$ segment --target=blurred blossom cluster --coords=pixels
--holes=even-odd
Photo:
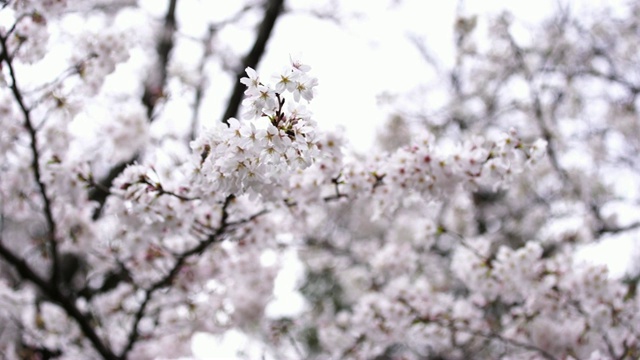
[[[225,20],[216,20],[198,37],[181,33],[180,2],[170,1],[165,17],[155,17],[134,1],[1,1],[0,13],[9,21],[0,32],[0,359],[159,359],[192,356],[191,339],[197,332],[221,335],[234,329],[257,341],[259,356],[266,359],[627,359],[640,357],[640,298],[636,293],[639,276],[612,277],[605,266],[577,262],[575,255],[581,246],[617,236],[637,236],[640,168],[636,154],[640,148],[638,53],[639,5],[630,5],[627,18],[606,14],[592,22],[562,14],[535,31],[536,41],[521,44],[511,33],[515,20],[506,13],[489,22],[491,41],[487,47],[479,46],[476,32],[484,20],[460,15],[455,27],[457,62],[439,78],[448,95],[437,110],[422,107],[431,94],[423,88],[396,96],[387,104],[390,121],[383,129],[377,149],[363,154],[350,151],[348,135],[341,129],[328,131],[312,113],[318,82],[310,66],[293,56],[269,77],[224,39],[224,29],[260,20],[261,31],[282,12],[282,0],[249,1]],[[237,116],[211,123],[203,105],[221,85],[207,86],[212,67],[239,80],[243,97],[233,109]],[[297,276],[294,293],[305,299],[301,307],[285,315],[269,313],[285,276]],[[116,26],[131,16],[149,31]],[[286,274],[282,269],[292,260],[302,265],[301,274]],[[64,62],[58,73],[37,73],[38,67]],[[199,48],[200,63],[184,58],[189,46]],[[68,31],[65,22],[86,26],[86,31]],[[317,9],[296,9],[317,14]]]

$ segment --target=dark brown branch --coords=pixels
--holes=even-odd
[[[87,283],[84,288],[83,288],[78,291],[78,296],[83,297],[88,300],[99,294],[103,294],[108,292],[116,288],[119,284],[123,283],[130,283],[133,281],[131,276],[125,266],[120,262],[118,262],[118,267],[114,269],[107,271],[104,276],[104,279],[101,285],[97,288],[91,287]]]
[[[177,0],[170,0],[168,9],[165,15],[164,24],[161,30],[156,48],[158,56],[158,61],[156,65],[157,74],[152,74],[145,86],[145,90],[142,99],[142,103],[147,109],[147,116],[150,122],[153,121],[154,111],[159,100],[164,97],[164,88],[166,84],[168,76],[168,66],[170,59],[171,53],[175,45],[174,35],[177,30],[177,25],[175,16]]]
[[[49,283],[31,269],[25,261],[14,254],[0,242],[0,256],[4,259],[16,269],[22,278],[26,279],[34,284],[52,301],[62,307],[69,316],[75,320],[82,332],[89,340],[97,352],[106,360],[118,360],[116,356],[103,342],[99,337],[92,326],[89,319],[77,308],[74,301],[70,298],[61,293],[58,287]]]
[[[229,221],[229,207],[235,199],[235,195],[228,195],[224,201],[221,211],[222,212],[220,221],[217,227],[202,241],[199,244],[188,250],[176,255],[176,262],[164,277],[151,285],[145,292],[144,298],[135,315],[128,339],[127,344],[121,353],[120,358],[127,359],[127,354],[131,351],[141,335],[139,331],[139,324],[146,312],[149,303],[157,291],[171,286],[179,272],[185,263],[190,257],[199,255],[206,251],[210,246],[223,240],[225,234],[232,232],[239,226],[248,223],[261,216],[268,213],[268,209],[261,210],[245,218],[234,221]],[[341,193],[338,188],[339,178],[335,178],[331,180],[335,186],[336,194],[321,199],[326,202],[331,202],[347,196]],[[294,203],[287,206],[297,206]]]
[[[56,232],[56,224],[53,217],[51,200],[47,193],[47,186],[42,180],[39,163],[41,158],[38,146],[37,133],[31,118],[30,110],[25,104],[22,93],[18,86],[16,74],[11,60],[5,38],[0,36],[0,44],[2,48],[1,60],[6,63],[11,79],[11,91],[24,116],[25,127],[30,137],[30,147],[32,155],[32,168],[34,172],[34,177],[40,192],[43,202],[45,219],[47,224],[47,236],[52,258],[51,281],[48,282],[32,270],[25,261],[14,254],[0,242],[0,256],[15,268],[21,276],[34,284],[50,299],[62,307],[69,316],[75,320],[82,332],[92,344],[97,352],[101,354],[104,359],[117,359],[108,347],[101,340],[85,315],[75,306],[75,301],[61,293],[57,286],[59,274],[59,258],[57,249]]]
[[[182,267],[189,257],[203,252],[211,245],[219,241],[222,236],[229,228],[228,217],[229,217],[228,208],[235,197],[231,195],[226,198],[221,210],[222,214],[219,225],[215,232],[208,237],[206,241],[203,241],[193,248],[177,256],[176,262],[168,273],[162,278],[149,287],[145,292],[145,296],[135,315],[128,339],[127,344],[123,350],[120,357],[126,359],[127,355],[131,350],[141,335],[138,328],[140,322],[144,316],[148,305],[156,291],[170,286]]]
[[[600,227],[597,231],[597,233],[601,235],[604,234],[617,234],[623,232],[634,230],[640,228],[640,222],[636,222],[629,224],[630,225],[615,227],[617,226],[604,226]]]
[[[32,167],[35,181],[37,185],[42,199],[44,208],[43,211],[47,226],[47,240],[52,259],[51,280],[53,284],[57,284],[59,273],[59,266],[56,236],[56,224],[54,220],[51,201],[47,193],[47,185],[43,182],[39,164],[41,159],[36,130],[32,120],[30,110],[25,104],[22,93],[18,86],[16,74],[11,60],[6,42],[6,38],[0,36],[0,42],[2,49],[2,55],[1,60],[5,62],[9,71],[11,82],[10,88],[15,99],[24,117],[24,126],[28,133],[30,138],[30,147],[32,159],[31,167]]]
[[[267,43],[275,26],[276,21],[282,12],[284,0],[268,0],[266,6],[265,15],[258,31],[257,37],[251,50],[244,59],[242,66],[236,75],[236,80],[224,114],[222,118],[223,123],[228,124],[228,118],[236,117],[242,100],[245,86],[240,83],[240,79],[245,76],[245,68],[249,67],[256,68],[266,49]]]
[[[107,198],[110,194],[110,188],[113,182],[124,170],[129,165],[134,163],[137,158],[137,156],[131,160],[119,163],[110,169],[109,173],[105,177],[95,184],[89,192],[89,199],[98,203],[98,207],[96,207],[92,217],[95,221],[100,217],[102,210]]]

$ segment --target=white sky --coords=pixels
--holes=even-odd
[[[429,68],[407,36],[411,34],[423,36],[432,51],[445,66],[453,63],[453,25],[458,1],[403,0],[399,6],[389,6],[390,1],[372,0],[351,0],[339,2],[341,6],[363,14],[362,18],[350,22],[342,28],[328,22],[300,16],[286,16],[279,22],[276,33],[269,45],[269,51],[260,66],[265,69],[278,69],[290,53],[301,53],[319,79],[318,96],[312,104],[312,109],[320,126],[345,126],[350,140],[358,150],[365,151],[371,147],[375,131],[385,120],[385,115],[377,106],[375,97],[385,91],[401,93],[432,80]],[[497,0],[477,0],[465,2],[466,15],[478,14],[481,22],[485,15],[497,14],[508,8],[517,18],[530,23],[535,23],[551,13],[555,7],[556,0],[543,0],[524,2]],[[587,3],[594,6],[598,1],[573,1],[575,7]]]

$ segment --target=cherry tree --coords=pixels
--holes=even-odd
[[[517,22],[507,13],[489,21],[490,41],[483,41],[478,18],[460,13],[455,26],[457,56],[453,68],[440,65],[419,38],[414,39],[427,64],[438,70],[440,86],[388,97],[389,120],[376,150],[364,155],[350,151],[345,133],[324,128],[311,112],[318,82],[310,65],[295,57],[283,58],[280,70],[257,67],[279,16],[299,9],[285,5],[283,0],[247,1],[223,18],[208,21],[200,39],[180,32],[178,0],[170,0],[162,16],[147,13],[133,1],[13,1],[2,1],[0,39],[1,80],[0,273],[0,353],[5,359],[86,358],[119,359],[175,358],[191,355],[191,338],[198,332],[220,334],[236,329],[257,340],[264,358],[461,359],[467,358],[546,359],[622,359],[640,356],[637,277],[611,278],[604,266],[578,263],[574,256],[580,246],[618,236],[634,236],[640,220],[628,214],[637,208],[638,152],[640,133],[636,101],[640,88],[637,72],[639,5],[631,5],[622,12],[576,17],[565,8],[524,38],[512,30]],[[307,304],[296,316],[266,314],[282,264],[292,252],[304,266],[299,289]],[[211,67],[227,72],[233,81],[222,119],[206,122],[206,100],[215,90],[207,76]],[[225,43],[223,33],[241,24],[258,27],[252,43],[240,49]],[[196,61],[179,58],[190,47],[198,49]],[[432,106],[433,90],[446,93],[445,101]]]

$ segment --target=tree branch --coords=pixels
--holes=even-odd
[[[618,226],[620,227],[612,226],[607,226],[605,225],[601,227],[597,230],[597,234],[601,235],[606,234],[617,234],[623,232],[634,230],[640,228],[640,221],[625,225],[627,226]]]
[[[247,67],[256,68],[266,49],[266,45],[271,35],[276,22],[283,9],[284,0],[268,0],[266,7],[265,14],[253,46],[251,50],[244,59],[242,67],[236,75],[236,80],[225,112],[222,118],[222,122],[228,125],[228,118],[236,117],[243,97],[245,86],[240,83],[240,79],[245,76],[245,70]]]
[[[189,140],[195,140],[197,133],[199,123],[198,120],[200,112],[200,108],[204,94],[204,89],[206,84],[207,78],[204,70],[208,59],[212,53],[212,43],[216,30],[215,26],[210,25],[206,36],[203,42],[204,51],[198,67],[198,74],[202,77],[197,84],[195,89],[192,119],[191,128],[189,136]]]
[[[158,100],[164,97],[164,88],[166,84],[168,76],[168,66],[170,59],[171,53],[175,45],[174,39],[174,35],[177,29],[177,25],[175,16],[177,0],[170,0],[168,9],[165,15],[164,22],[156,47],[156,51],[158,56],[158,61],[156,65],[156,73],[151,75],[145,85],[145,90],[142,99],[142,103],[147,109],[147,117],[151,123],[153,120],[153,114],[157,104]]]
[[[51,254],[52,261],[51,274],[51,280],[52,284],[57,284],[59,275],[59,263],[56,236],[56,224],[53,217],[52,204],[47,192],[47,186],[42,180],[42,176],[40,166],[41,155],[38,146],[38,142],[36,130],[31,118],[30,110],[26,105],[21,91],[18,86],[15,70],[10,56],[5,37],[0,36],[0,44],[2,48],[1,60],[7,64],[11,81],[10,87],[13,95],[24,117],[24,126],[28,133],[30,138],[30,147],[32,158],[31,168],[33,169],[34,179],[38,187],[44,206],[43,212],[47,226],[47,240]]]
[[[103,342],[94,330],[89,320],[76,306],[74,301],[70,298],[62,294],[56,286],[47,282],[39,275],[34,272],[23,259],[19,258],[0,242],[0,256],[15,268],[21,276],[34,284],[53,302],[61,306],[69,316],[75,320],[82,332],[89,340],[97,352],[106,360],[117,360],[118,358]]]
[[[138,329],[140,322],[144,316],[147,307],[155,292],[171,285],[177,275],[187,259],[192,256],[203,252],[212,244],[218,242],[220,238],[227,230],[229,226],[228,219],[228,208],[235,197],[231,195],[226,198],[221,210],[222,214],[219,225],[215,232],[208,237],[206,241],[202,241],[196,246],[191,249],[184,252],[176,257],[176,262],[168,273],[162,278],[149,287],[145,292],[144,298],[134,317],[133,323],[129,335],[127,343],[120,356],[121,358],[125,359],[141,335]]]

